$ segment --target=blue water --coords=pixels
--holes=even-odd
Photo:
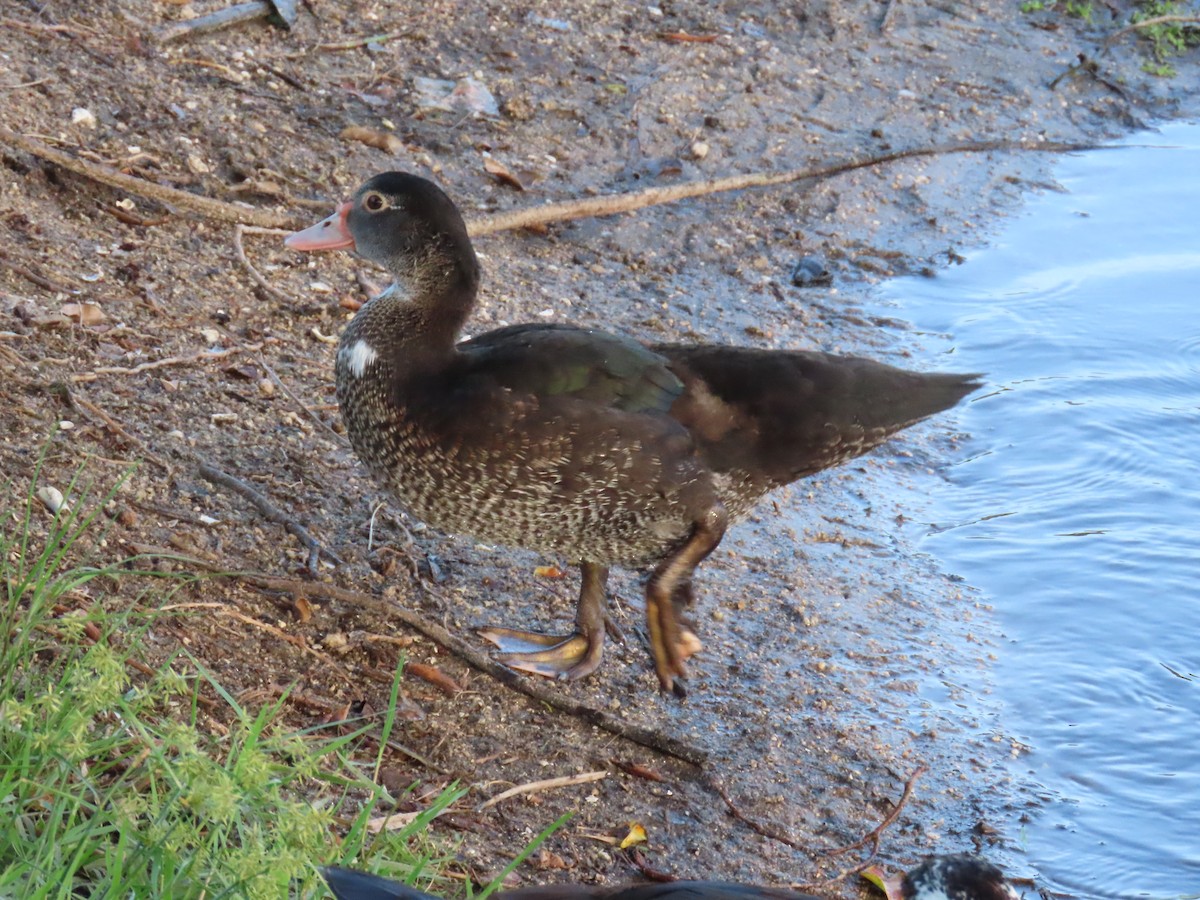
[[[1055,175],[1067,192],[1034,197],[991,246],[934,279],[904,279],[887,286],[886,296],[907,318],[954,336],[954,368],[987,372],[991,390],[962,409],[960,426],[974,437],[932,503],[926,548],[993,603],[1003,635],[995,671],[1003,729],[1029,746],[1011,765],[1051,799],[1026,822],[994,823],[1023,849],[1044,886],[1079,897],[1200,897],[1200,126],[1177,124],[1130,139],[1123,147],[1064,158]]]

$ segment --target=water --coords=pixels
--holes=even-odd
[[[961,424],[972,436],[968,457],[951,469],[949,482],[932,500],[927,548],[992,602],[1005,637],[995,672],[1005,729],[1031,748],[1012,765],[1052,798],[1030,823],[998,823],[1025,848],[1028,863],[1051,889],[1085,897],[1200,897],[1200,126],[1178,123],[1132,139],[1124,147],[1065,159],[1056,176],[1069,193],[1037,196],[992,246],[935,279],[904,279],[889,286],[887,296],[910,319],[954,335],[954,367],[985,371],[994,390],[963,408]]]

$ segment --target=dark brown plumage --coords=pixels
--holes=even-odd
[[[819,900],[812,896],[787,889],[707,881],[675,881],[671,882],[607,886],[571,884],[538,886],[498,892],[493,895],[497,900]],[[1017,893],[996,866],[966,853],[931,857],[897,880],[899,884],[887,895],[905,900],[1017,900]],[[321,870],[337,900],[438,900],[433,896],[397,881],[340,867],[326,867]]]
[[[566,639],[495,629],[487,635],[510,652],[507,663],[544,674],[578,679],[599,666],[606,631],[605,584],[609,565],[654,566],[646,588],[647,617],[656,671],[664,690],[674,687],[698,641],[680,622],[679,611],[691,603],[694,568],[718,545],[729,522],[748,511],[768,490],[864,453],[906,426],[952,405],[979,385],[974,376],[914,373],[864,359],[801,351],[773,351],[725,346],[664,344],[651,346],[600,330],[545,324],[516,325],[455,343],[475,303],[480,270],[460,214],[440,188],[414,175],[387,172],[370,180],[329,218],[288,238],[288,245],[301,250],[349,248],[385,266],[397,277],[394,288],[365,305],[341,336],[336,366],[338,400],[352,445],[366,466],[415,516],[443,530],[566,557],[581,564],[583,579],[574,635]]]

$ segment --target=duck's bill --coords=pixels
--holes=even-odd
[[[292,234],[285,239],[285,246],[300,251],[329,250],[354,248],[355,242],[349,231],[347,220],[351,205],[348,201],[338,207],[333,214],[308,228]]]

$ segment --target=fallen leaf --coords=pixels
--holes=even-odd
[[[356,141],[377,149],[393,154],[399,154],[404,148],[403,142],[395,135],[388,132],[360,126],[348,126],[340,132],[339,137],[345,141]]]
[[[535,577],[540,577],[556,579],[565,577],[566,573],[555,565],[549,565],[547,566],[537,566],[534,571]]]
[[[524,186],[518,178],[509,169],[489,155],[484,155],[484,170],[502,184],[505,184],[514,188],[519,191],[525,191]]]
[[[613,759],[612,763],[627,773],[636,777],[655,782],[667,782],[666,778],[657,772],[644,766],[634,763]]]
[[[76,303],[72,302],[62,305],[62,313],[67,316],[85,326],[97,325],[106,320],[106,316],[99,304],[88,302]]]
[[[68,316],[60,314],[52,314],[48,315],[33,317],[30,322],[40,328],[50,328],[67,327],[72,324],[72,320]]]
[[[227,366],[224,370],[227,374],[250,381],[250,380],[257,381],[261,377],[256,367],[246,364],[244,365],[233,365]]]
[[[574,867],[561,856],[548,850],[542,849],[534,862],[536,868],[543,871],[548,870],[565,870]]]
[[[648,840],[647,833],[643,825],[639,823],[631,823],[629,827],[629,831],[625,838],[620,841],[619,849],[626,849],[637,844],[643,843]]]
[[[416,76],[413,80],[413,98],[419,107],[455,111],[465,111],[475,115],[483,115],[499,117],[499,108],[495,98],[483,83],[472,77],[468,76],[457,82]]]
[[[421,812],[394,812],[389,814],[370,819],[366,824],[366,829],[369,833],[377,834],[383,831],[397,831],[406,827],[414,821]]]
[[[888,900],[902,900],[902,889],[903,875],[885,876],[881,868],[875,864],[867,868],[860,873],[862,877],[883,892]]]
[[[408,662],[405,667],[406,672],[437,687],[449,696],[453,696],[460,692],[464,689],[452,678],[435,667],[419,663]]]
[[[293,608],[296,613],[298,620],[301,624],[305,624],[312,620],[313,612],[313,608],[311,603],[307,598],[301,597],[297,597],[293,602]]]

